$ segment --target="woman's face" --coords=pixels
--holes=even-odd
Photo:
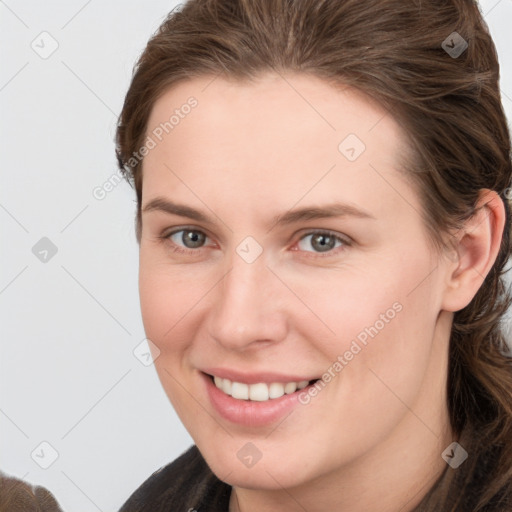
[[[170,401],[215,474],[233,485],[268,489],[300,485],[320,477],[351,471],[375,457],[391,439],[416,435],[430,440],[445,413],[447,345],[450,323],[443,309],[443,293],[449,263],[432,252],[420,214],[419,196],[399,171],[399,158],[406,153],[404,134],[390,114],[353,89],[340,90],[312,76],[267,74],[253,84],[198,77],[174,86],[155,103],[148,124],[144,165],[140,259],[140,298],[146,336],[152,341],[157,372]]]

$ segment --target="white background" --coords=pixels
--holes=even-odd
[[[99,201],[92,192],[117,174],[114,147],[115,124],[131,77],[132,67],[148,39],[177,1],[94,0],[44,1],[0,0],[0,105],[1,176],[0,201],[0,319],[1,331],[0,470],[33,483],[45,486],[53,492],[66,512],[115,511],[152,472],[182,453],[192,442],[167,400],[152,366],[144,366],[132,353],[145,337],[141,320],[137,288],[138,254],[134,231],[135,192],[123,181]],[[480,2],[498,49],[502,70],[503,101],[508,118],[512,120],[512,0],[487,0]],[[36,258],[31,249],[43,237],[50,238],[58,252],[45,263]],[[46,30],[60,46],[45,60],[31,48],[32,41],[49,51],[52,39],[39,35]],[[51,462],[53,448],[59,456],[46,470],[37,465]]]

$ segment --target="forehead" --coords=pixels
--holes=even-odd
[[[385,109],[363,93],[348,87],[335,87],[316,77],[303,74],[278,75],[269,73],[253,81],[243,82],[216,77],[199,77],[178,83],[165,92],[154,104],[147,126],[146,136],[152,140],[154,146],[143,160],[143,197],[183,192],[197,204],[200,196],[224,198],[231,194],[241,200],[269,202],[268,196],[280,195],[284,206],[290,206],[306,195],[312,201],[338,199],[344,188],[353,202],[368,202],[372,195],[377,207],[384,194],[396,196],[398,192],[384,182],[382,177],[392,172],[396,179],[401,177],[401,159],[408,151],[406,136],[397,122]]]
[[[346,132],[355,133],[363,140],[371,137],[371,131],[374,137],[392,132],[395,136],[404,137],[394,119],[388,114],[387,110],[370,97],[359,90],[341,84],[333,85],[313,75],[294,73],[283,74],[267,73],[250,80],[239,80],[205,76],[179,82],[163,93],[154,104],[147,125],[147,133],[171,120],[172,127],[168,126],[164,136],[171,130],[175,136],[188,124],[194,123],[195,130],[202,124],[211,128],[217,126],[227,129],[244,127],[243,131],[229,133],[232,138],[258,133],[260,139],[264,139],[266,132],[274,137],[280,133],[283,139],[286,135],[279,131],[284,126],[296,134],[305,129],[311,137],[319,131],[328,136],[338,132],[336,137]],[[192,110],[186,106],[192,97],[198,103]],[[181,122],[188,117],[193,119],[187,123]],[[203,134],[198,130],[197,137]]]

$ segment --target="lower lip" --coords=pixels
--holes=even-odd
[[[279,398],[261,402],[257,401],[235,399],[217,388],[210,376],[203,373],[200,374],[205,382],[208,394],[211,402],[219,415],[230,422],[249,427],[265,426],[276,422],[291,412],[293,408],[300,404],[298,398],[300,393],[306,391],[306,393],[309,386],[303,389],[287,395],[286,394]]]

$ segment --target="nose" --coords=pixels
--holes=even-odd
[[[286,288],[267,267],[262,254],[255,262],[248,263],[235,253],[230,261],[231,265],[229,270],[221,281],[215,288],[214,304],[210,312],[209,325],[209,331],[212,338],[226,349],[237,351],[251,350],[277,343],[285,339],[288,330],[286,308],[290,301]]]

